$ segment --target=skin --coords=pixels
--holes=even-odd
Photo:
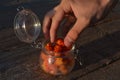
[[[49,38],[51,42],[54,42],[56,37],[56,33],[61,22],[66,16],[67,14],[68,18],[66,22],[64,25],[64,26],[69,27],[73,21],[69,19],[72,19],[70,18],[69,17],[73,16],[72,17],[75,19],[74,24],[70,30],[69,30],[65,36],[64,41],[65,45],[69,47],[70,46],[76,41],[79,36],[79,35],[83,29],[85,29],[91,22],[94,17],[95,20],[99,20],[102,16],[104,11],[105,11],[106,7],[109,7],[109,5],[111,2],[111,0],[61,0],[60,4],[58,5],[53,9],[46,14],[44,18],[43,25],[43,32],[45,36],[46,39]],[[65,27],[62,28],[66,29]]]

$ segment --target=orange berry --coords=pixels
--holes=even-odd
[[[55,75],[57,74],[57,66],[54,64],[49,64],[49,73]]]
[[[61,46],[65,46],[64,41],[62,38],[58,38],[56,41],[56,45],[57,44]]]
[[[42,65],[41,65],[43,70],[46,72],[49,72],[50,71],[49,66],[47,59],[45,60],[44,60]]]
[[[68,73],[69,71],[65,65],[60,65],[59,70],[63,73],[61,74],[65,74],[64,75]]]
[[[49,64],[48,59],[47,59],[45,60],[44,60],[42,65],[41,65],[43,70],[47,73],[49,73],[55,75],[57,74],[57,66],[54,64]]]
[[[54,48],[54,52],[61,52],[62,51],[62,47],[59,45],[55,45]]]
[[[48,58],[48,57],[45,53],[41,52],[40,56],[42,60],[43,59],[44,60]]]
[[[45,47],[47,49],[45,50],[52,51],[53,49],[53,47],[51,43],[47,43]]]
[[[63,65],[63,58],[56,58],[55,64],[58,66]]]

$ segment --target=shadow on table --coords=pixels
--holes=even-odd
[[[79,47],[78,49],[79,49],[78,57],[80,61],[81,61],[83,65],[81,67],[78,62],[77,60],[76,62],[76,67],[73,69],[76,70],[81,69],[93,64],[97,63],[104,59],[109,59],[107,58],[111,59],[110,58],[112,59],[112,56],[116,55],[120,50],[120,31],[116,32],[115,32],[111,34],[105,36],[101,38],[96,40],[84,45]]]
[[[108,64],[110,60],[111,62],[119,58],[119,56],[115,57],[113,56],[117,55],[119,53],[120,49],[120,31],[118,31],[111,34],[108,34],[101,38],[93,41],[84,45],[79,47],[78,50],[79,48],[78,59],[82,62],[82,66],[80,65],[78,61],[76,61],[76,64],[73,70],[69,75],[64,77],[65,79],[63,80],[75,80],[85,75],[98,69],[101,67],[102,67],[106,66],[107,62]],[[112,58],[114,57],[114,59]]]

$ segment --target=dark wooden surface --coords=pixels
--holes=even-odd
[[[79,65],[77,61],[76,60],[76,64],[73,70],[70,74],[63,76],[52,76],[45,73],[40,69],[39,64],[39,60],[40,50],[38,49],[32,48],[30,45],[19,41],[17,37],[15,36],[12,25],[11,23],[5,25],[12,26],[9,28],[5,28],[0,30],[0,80],[119,80],[120,78],[118,74],[120,74],[120,68],[119,70],[120,64],[120,3],[117,4],[117,5],[107,17],[96,25],[91,27],[86,28],[81,34],[79,38],[76,43],[77,45],[77,49],[79,50],[79,54],[78,57],[81,61],[84,64],[81,66]],[[40,6],[41,5],[32,5],[32,8],[36,8]],[[37,10],[33,10],[36,12],[40,13],[37,8]],[[48,12],[48,7],[47,9],[44,5],[44,7]],[[41,17],[44,12],[43,13],[39,15]],[[43,35],[40,36],[43,38]],[[12,13],[13,12],[9,13],[12,14]]]

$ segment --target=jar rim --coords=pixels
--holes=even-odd
[[[48,43],[46,42],[50,42],[50,40],[44,40],[42,43],[42,49],[45,53],[45,54],[49,55],[53,55],[48,53],[54,53],[63,54],[67,52],[67,53],[71,52],[75,50],[75,44],[73,44],[71,48],[70,49],[70,50],[59,52],[50,51],[46,50],[45,45]]]

